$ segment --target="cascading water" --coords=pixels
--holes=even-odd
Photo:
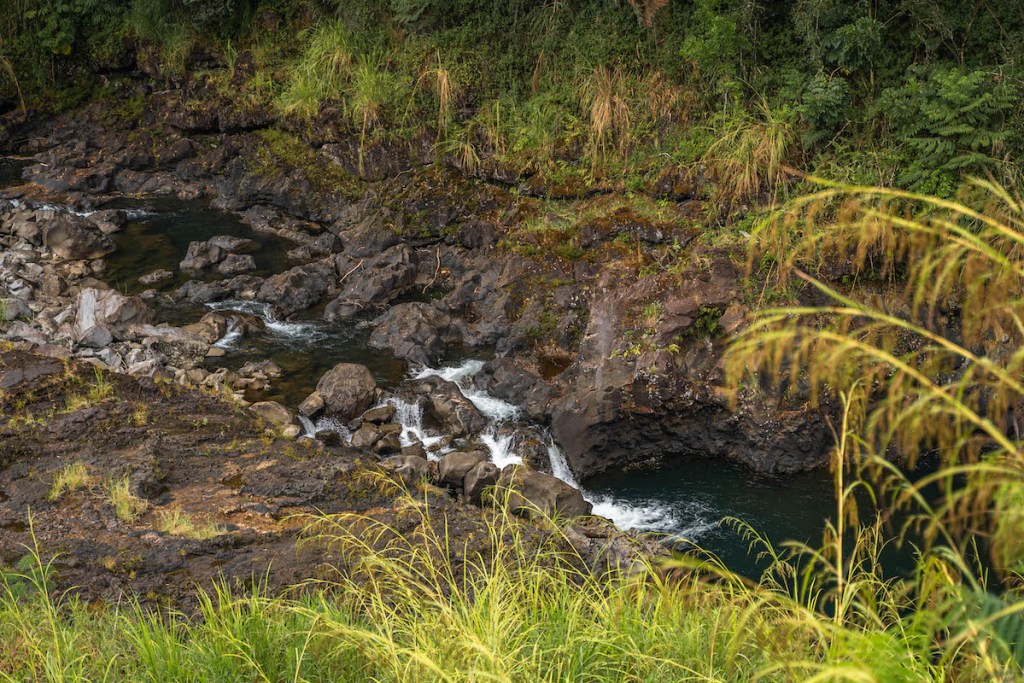
[[[501,469],[510,464],[520,464],[524,461],[516,452],[515,433],[501,431],[498,426],[518,419],[521,415],[519,408],[487,393],[472,384],[472,379],[483,367],[483,361],[470,360],[456,366],[437,369],[425,367],[414,376],[419,379],[435,375],[456,384],[465,397],[469,400],[491,421],[491,425],[479,436],[490,452],[490,459]],[[621,528],[666,532],[676,534],[686,531],[694,532],[702,530],[694,526],[683,530],[671,507],[655,501],[649,501],[644,504],[631,504],[607,495],[593,494],[580,485],[573,474],[563,453],[548,434],[548,453],[553,475],[580,491],[584,498],[593,505],[595,514],[609,518]]]
[[[277,318],[270,304],[261,302],[234,300],[227,300],[218,302],[208,303],[207,307],[215,311],[231,311],[253,315],[262,319],[267,332],[286,342],[310,344],[327,338],[327,334],[323,328],[322,324],[315,321],[282,321]]]

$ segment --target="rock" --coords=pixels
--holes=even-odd
[[[322,376],[317,385],[316,390],[322,398],[326,412],[343,420],[350,420],[367,410],[375,400],[376,390],[376,382],[368,369],[363,365],[342,363],[337,365]]]
[[[243,365],[237,372],[238,376],[248,378],[280,378],[283,374],[282,368],[272,360],[268,359],[261,361],[250,361]]]
[[[256,295],[257,300],[272,304],[280,316],[284,317],[313,306],[321,300],[329,284],[334,278],[334,269],[332,264],[320,262],[294,268],[266,279]]]
[[[476,220],[466,222],[460,225],[456,233],[456,239],[465,249],[479,249],[493,246],[497,240],[496,230],[494,224],[489,222]]]
[[[353,448],[362,449],[368,449],[373,447],[381,436],[379,426],[367,423],[361,426],[352,436],[350,444]]]
[[[324,312],[324,318],[331,321],[349,318],[368,308],[388,303],[403,294],[415,282],[418,270],[418,261],[415,253],[405,244],[400,244],[376,256],[359,262],[346,256],[337,258],[335,263],[339,278],[345,278],[344,287],[336,299],[327,305]]]
[[[439,482],[457,488],[463,486],[465,477],[470,470],[487,461],[487,456],[480,451],[462,452],[456,451],[442,456],[439,462]]]
[[[226,350],[220,347],[215,346],[211,346],[207,351],[205,355],[206,358],[220,358],[226,355]]]
[[[94,346],[108,335],[112,338],[106,344],[115,339],[123,339],[127,328],[132,325],[150,323],[154,314],[140,297],[125,297],[112,290],[101,290],[93,288],[85,288],[79,294],[76,301],[76,315],[74,327],[76,339]],[[93,328],[105,328],[105,330],[93,330]]]
[[[396,410],[395,406],[390,404],[386,404],[371,409],[365,412],[361,417],[362,421],[367,423],[382,424],[388,422],[394,417]]]
[[[367,343],[373,348],[390,350],[395,356],[425,365],[434,365],[440,360],[448,346],[460,343],[463,338],[463,326],[449,315],[424,302],[414,302],[395,305],[371,323],[375,328]]]
[[[521,466],[511,465],[503,469],[497,483],[499,503],[507,500],[508,509],[514,513],[534,517],[539,514],[549,517],[557,516],[569,518],[592,514],[592,505],[586,501],[578,490],[553,476],[529,470]]]
[[[139,279],[139,283],[147,287],[165,283],[174,279],[174,275],[171,271],[164,269],[159,269],[142,276]]]
[[[465,496],[471,501],[479,504],[482,500],[482,494],[488,488],[494,486],[497,482],[500,475],[500,469],[493,463],[488,461],[484,461],[479,463],[467,472],[463,481],[463,487]]]
[[[274,426],[282,428],[293,424],[293,419],[291,413],[284,406],[277,402],[273,401],[265,401],[252,404],[249,409]]]
[[[285,426],[281,429],[281,435],[285,438],[291,439],[295,439],[302,434],[302,428],[297,425],[292,424]]]
[[[234,254],[230,254],[217,266],[217,271],[224,275],[232,276],[256,270],[256,263],[253,256],[248,254],[242,255]]]
[[[414,486],[422,481],[427,477],[428,469],[428,462],[426,459],[410,455],[396,455],[390,457],[383,461],[382,466],[385,470],[397,474],[406,485],[410,487]]]
[[[209,245],[223,250],[226,252],[233,252],[254,250],[259,246],[256,242],[250,239],[225,235],[217,235],[206,241]]]
[[[317,392],[313,392],[302,401],[298,408],[299,413],[304,416],[312,418],[319,414],[325,408],[325,403],[323,397]]]
[[[402,449],[400,434],[395,431],[390,433],[383,433],[380,438],[374,446],[374,452],[380,455],[389,455],[395,453],[399,453]]]
[[[189,244],[185,257],[179,264],[180,270],[193,271],[198,271],[220,262],[227,256],[227,251],[219,247],[203,241],[194,241]]]
[[[77,335],[77,344],[93,348],[104,348],[113,342],[113,335],[107,326],[97,324],[91,326]]]
[[[100,258],[116,251],[116,246],[112,240],[101,232],[93,223],[84,218],[68,214],[62,214],[45,224],[42,233],[42,243],[64,260],[86,260]]]
[[[195,323],[187,325],[181,328],[185,332],[211,345],[223,337],[227,331],[229,323],[229,318],[224,314],[217,312],[211,312],[204,315],[200,320]]]
[[[321,430],[316,432],[314,436],[325,445],[330,446],[339,446],[344,442],[344,438],[342,434],[336,430]]]
[[[477,434],[487,428],[489,421],[461,391],[456,384],[435,376],[431,376],[420,380],[412,387],[415,392],[426,397],[425,414],[439,425],[441,432],[456,438]]]

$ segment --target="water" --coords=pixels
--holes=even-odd
[[[243,335],[233,328],[216,344],[227,351],[226,357],[209,361],[210,369],[220,366],[236,369],[250,360],[272,359],[282,367],[285,376],[273,381],[270,391],[247,397],[251,400],[276,400],[293,409],[311,392],[320,376],[339,361],[365,364],[384,388],[396,386],[405,379],[435,375],[457,384],[462,392],[491,422],[479,438],[498,467],[522,462],[515,427],[524,427],[547,441],[552,473],[576,488],[593,504],[595,513],[610,518],[621,528],[663,532],[681,544],[695,544],[718,555],[732,568],[753,576],[761,566],[748,554],[746,541],[721,519],[730,515],[743,520],[775,541],[790,539],[813,543],[819,540],[824,520],[835,514],[830,474],[824,471],[781,477],[764,477],[720,460],[685,459],[659,470],[609,473],[580,484],[570,470],[560,448],[547,436],[523,422],[520,408],[474,387],[472,380],[484,365],[481,359],[462,360],[440,368],[419,368],[410,372],[406,363],[366,346],[367,332],[356,329],[354,322],[329,323],[313,318],[277,320],[267,305],[245,301],[225,301],[208,306],[163,307],[157,311],[162,320],[176,324],[192,323],[209,310],[233,310],[261,317],[266,329],[259,334]],[[259,275],[266,276],[290,267],[282,255],[294,245],[278,238],[254,234],[235,217],[197,204],[168,199],[125,204],[133,213],[124,230],[115,236],[120,250],[109,259],[108,278],[123,291],[139,291],[138,277],[161,267],[175,272],[190,242],[224,234],[254,239],[260,247],[255,253]],[[452,448],[445,437],[424,428],[422,403],[391,397],[386,400],[397,408],[396,420],[402,423],[401,444],[423,443],[433,460]],[[329,419],[303,420],[307,435],[327,428],[348,437],[346,426]],[[179,273],[175,285],[188,279]]]
[[[23,170],[33,163],[32,160],[9,157],[0,157],[0,188],[9,187],[21,184],[23,182],[22,178]]]
[[[119,250],[108,259],[108,270],[105,276],[110,285],[128,293],[136,293],[148,288],[138,282],[138,278],[157,269],[167,269],[175,274],[175,279],[162,287],[170,289],[184,283],[190,276],[178,270],[178,264],[184,257],[190,242],[207,240],[217,235],[226,235],[251,239],[257,244],[252,253],[256,263],[257,273],[265,276],[282,272],[294,265],[286,260],[285,253],[298,245],[274,235],[254,232],[233,214],[213,210],[197,202],[188,202],[171,198],[155,198],[142,201],[126,200],[105,204],[103,208],[123,208],[128,214],[128,221],[122,230],[113,236]],[[217,279],[221,277],[213,268],[197,276],[201,279]]]

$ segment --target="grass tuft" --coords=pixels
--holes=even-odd
[[[91,487],[94,482],[93,477],[90,476],[84,463],[76,462],[67,466],[60,471],[52,483],[50,491],[47,497],[49,501],[57,501],[65,495],[83,489]]]

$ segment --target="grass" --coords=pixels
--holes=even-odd
[[[52,483],[47,499],[51,501],[57,501],[65,495],[83,489],[91,487],[95,480],[90,476],[84,463],[76,462],[68,465],[59,472]]]
[[[118,519],[129,524],[133,523],[148,509],[148,502],[132,494],[129,479],[125,477],[108,483],[108,491],[111,502],[115,509],[115,513]]]
[[[193,516],[179,508],[171,508],[158,512],[155,526],[158,531],[176,536],[180,536],[194,540],[208,540],[224,533],[223,529],[210,520],[199,522]]]

